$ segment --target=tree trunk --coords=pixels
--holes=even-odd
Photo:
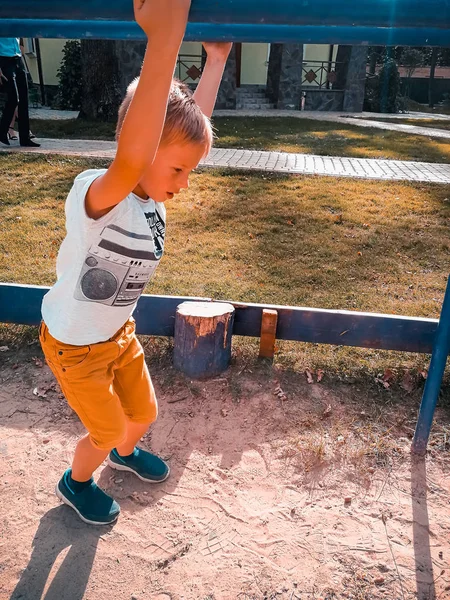
[[[117,113],[122,97],[120,86],[119,65],[116,48],[116,42],[111,40],[81,40],[81,46],[83,81],[83,95],[80,116],[89,119],[96,119],[101,121],[114,122],[117,118]]]
[[[435,73],[439,52],[439,48],[434,47],[432,51],[431,62],[429,82],[429,88],[428,92],[429,100],[429,107],[434,109],[434,85]]]

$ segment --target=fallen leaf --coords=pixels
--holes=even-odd
[[[324,411],[322,416],[325,418],[328,417],[330,417],[332,413],[332,408],[330,404],[329,404]]]
[[[307,379],[307,382],[310,384],[314,383],[313,374],[313,372],[308,368],[306,369],[305,370],[305,375]]]
[[[254,239],[254,235],[253,234],[249,232],[248,235],[250,239]]]
[[[383,380],[386,382],[387,382],[393,379],[394,375],[394,374],[389,368],[385,369],[383,376]]]
[[[284,392],[280,386],[278,386],[274,391],[274,395],[276,395],[280,400],[285,401],[287,398],[286,394]]]
[[[384,379],[380,377],[376,377],[375,380],[376,382],[381,384],[386,389],[388,389],[390,387],[390,383],[388,381],[384,381]]]
[[[428,376],[428,372],[425,368],[424,370],[420,371],[420,375],[422,376],[424,380],[426,380]]]
[[[408,371],[407,370],[404,374],[401,385],[402,388],[409,393],[414,389],[414,380],[410,372]]]
[[[317,372],[317,382],[320,382],[323,378],[324,375],[324,371],[322,369],[318,369]]]

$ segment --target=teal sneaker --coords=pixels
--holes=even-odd
[[[70,484],[71,469],[68,469],[64,474],[58,483],[55,490],[57,497],[64,503],[73,508],[80,518],[86,523],[94,525],[105,525],[113,523],[118,517],[120,513],[120,507],[116,501],[97,486],[91,477],[89,485],[79,492],[75,493]]]
[[[133,472],[136,475],[143,481],[154,483],[159,483],[165,481],[168,477],[170,473],[170,469],[166,462],[160,458],[146,451],[136,447],[131,455],[124,457],[119,455],[116,449],[113,449],[108,456],[108,465],[114,469]]]

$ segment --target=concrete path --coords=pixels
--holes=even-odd
[[[37,108],[31,108],[30,106],[29,113],[31,119],[59,120],[66,120],[75,119],[79,116],[79,111],[60,110],[56,110],[45,107]]]
[[[395,123],[399,119],[417,119],[450,120],[450,115],[446,115],[422,113],[395,114],[375,113],[355,113],[308,111],[273,110],[218,110],[214,112],[214,116],[245,117],[289,117],[331,122],[368,128],[372,128],[424,136],[430,138],[450,140],[450,131],[435,128]],[[44,108],[30,109],[30,118],[41,119],[62,120],[78,118],[78,111],[61,111]],[[375,118],[384,119],[389,119],[389,123],[370,120]]]
[[[296,174],[320,175],[368,179],[428,182],[450,184],[450,165],[407,161],[350,158],[346,157],[332,157],[302,154],[214,148],[201,165],[207,167],[233,168],[259,170]],[[56,154],[105,159],[113,159],[117,145],[113,141],[40,139],[42,146],[36,149],[22,148],[18,146],[2,146],[0,152],[24,152],[36,154]]]
[[[372,128],[389,131],[393,131],[439,139],[450,140],[450,131],[436,128],[426,127],[389,122],[374,121],[361,117],[361,113],[350,113],[317,111],[273,110],[219,110],[214,112],[214,116],[238,117],[289,117],[335,123],[366,128]],[[370,115],[370,118],[389,118],[389,115],[372,113],[362,113],[364,115]],[[396,118],[410,118],[409,114],[395,115]],[[449,115],[442,115],[442,120],[446,119]],[[430,115],[423,113],[426,117],[422,116],[421,118],[428,118]]]

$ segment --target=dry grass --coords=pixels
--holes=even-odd
[[[347,156],[357,158],[377,158],[434,162],[445,162],[450,159],[450,143],[440,140],[434,140],[405,133],[358,127],[351,124],[337,124],[312,120],[286,117],[253,118],[231,117],[216,117],[214,123],[218,139],[215,146],[226,147],[316,154],[331,156]],[[65,121],[33,120],[32,129],[38,136],[71,139],[95,139],[110,140],[114,139],[114,124],[74,120]]]
[[[239,301],[356,310],[438,318],[450,264],[448,229],[450,222],[450,186],[444,186],[312,177],[279,176],[257,173],[210,170],[192,175],[191,188],[168,206],[168,227],[165,257],[146,293],[175,295],[194,295]],[[73,179],[83,169],[105,163],[60,157],[38,157],[3,154],[0,158],[2,177],[0,259],[0,281],[51,285],[55,277],[55,258],[64,234],[64,201]],[[279,361],[294,368],[324,366],[344,373],[359,368],[372,371],[394,364],[399,370],[413,366],[420,369],[428,364],[427,357],[350,348],[279,342]],[[255,342],[246,340],[250,355],[256,352]]]

